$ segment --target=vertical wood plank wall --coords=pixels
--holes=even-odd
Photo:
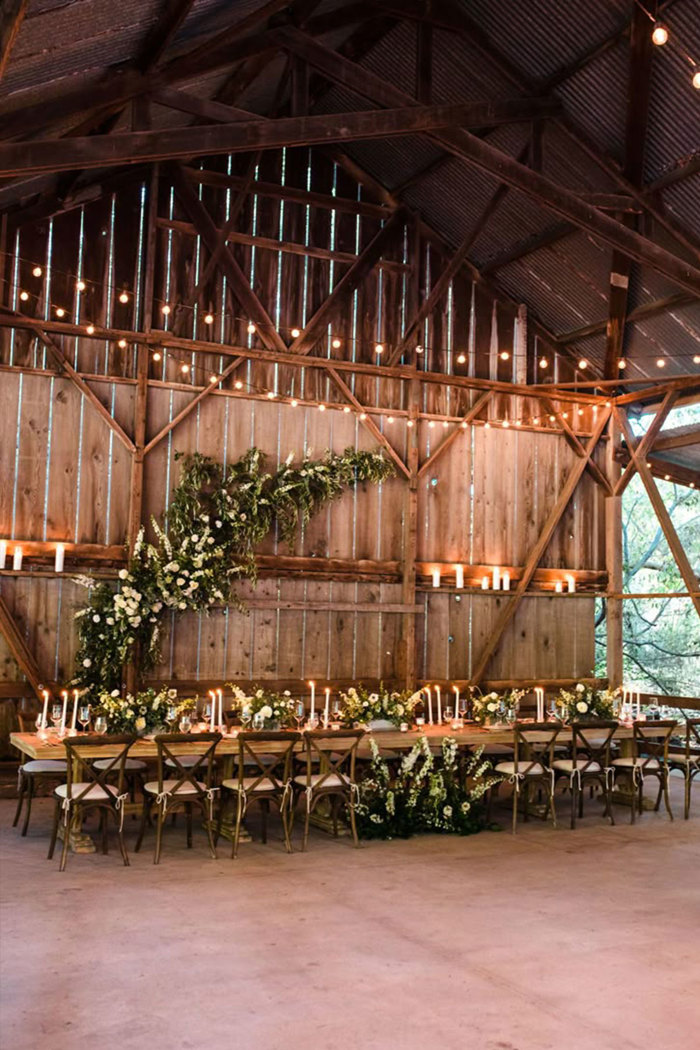
[[[161,181],[154,304],[143,302],[146,184],[138,181],[85,206],[12,232],[2,264],[4,305],[52,321],[61,305],[66,320],[142,331],[146,322],[183,336],[261,346],[217,269],[192,307],[186,307],[209,259],[165,179]],[[25,329],[0,329],[0,383],[0,537],[119,544],[126,540],[130,455],[70,381],[53,373],[43,344]],[[399,572],[394,583],[346,582],[283,578],[261,579],[255,597],[305,602],[304,609],[215,610],[209,615],[184,614],[166,629],[156,679],[396,678],[402,616],[381,607],[402,602]],[[265,153],[256,177],[269,189],[248,196],[236,228],[234,254],[287,344],[293,327],[303,327],[381,224],[381,212],[341,170],[306,149]],[[418,561],[523,565],[575,457],[559,432],[477,426],[466,429],[418,483]],[[231,462],[255,443],[274,466],[293,451],[375,447],[356,415],[260,399],[266,390],[329,403],[341,400],[323,372],[248,361],[235,374],[245,387],[215,391],[145,458],[143,518],[167,516],[169,492],[179,477],[175,452],[199,451]],[[530,345],[526,362],[513,354],[516,312],[459,275],[421,333],[424,367],[447,373],[445,386],[421,386],[419,409],[436,415],[465,413],[469,391],[449,385],[450,373],[513,379],[532,372],[536,347]],[[396,346],[410,318],[412,279],[426,295],[444,263],[434,245],[423,244],[416,260],[409,229],[355,294],[314,354],[373,362],[375,342]],[[565,599],[525,598],[488,669],[489,679],[568,677],[592,672],[594,598]],[[347,493],[310,523],[293,552],[309,556],[401,561],[404,539],[405,478]],[[467,678],[504,600],[487,594],[418,593],[417,677]],[[71,578],[31,578],[0,578],[2,593],[47,678],[69,678],[76,645],[73,616],[86,594]],[[134,429],[136,348],[85,336],[56,336],[66,356],[128,434]],[[147,441],[173,418],[225,360],[219,355],[168,353],[165,338],[163,360],[149,363]],[[586,475],[542,562],[553,568],[603,569],[602,502],[594,482]],[[222,159],[198,174],[201,199],[220,226],[225,222],[244,169],[237,159]],[[347,382],[362,404],[405,409],[408,383],[354,375]],[[407,452],[406,418],[383,416],[376,423],[401,456]],[[279,198],[272,187],[281,185],[337,198],[337,208]],[[442,442],[446,430],[423,419],[417,426],[421,462]],[[538,411],[520,399],[499,394],[489,411],[494,419]],[[376,602],[376,613],[318,610],[318,602]],[[0,636],[0,680],[15,681],[22,677]],[[286,553],[272,536],[261,552]],[[497,358],[498,349],[512,352],[507,363]],[[455,364],[461,349],[468,363]],[[356,202],[360,215],[342,201]]]

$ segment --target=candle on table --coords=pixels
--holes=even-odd
[[[218,713],[219,721],[218,723],[221,728],[224,724],[223,711],[223,691],[220,687],[217,691],[218,697]]]
[[[41,726],[42,730],[47,728],[47,714],[49,695],[48,691],[44,689],[43,694],[43,706]]]
[[[453,684],[453,690],[455,694],[455,718],[459,718],[460,710],[460,692],[459,687]]]
[[[537,722],[544,722],[544,689],[541,687],[536,687],[535,689],[537,708]]]
[[[482,577],[481,586],[482,590],[488,590],[489,588],[489,577],[486,575]]]
[[[214,732],[215,728],[216,710],[216,696],[213,690],[210,690],[208,695],[210,696],[211,700],[210,727],[210,731]]]
[[[510,572],[506,570],[502,575],[502,588],[505,592],[510,590]]]
[[[428,722],[431,726],[433,723],[432,693],[430,686],[423,687],[427,693],[428,697]]]
[[[78,708],[79,696],[79,692],[78,688],[73,690],[74,696],[74,700],[72,716],[71,723],[71,731],[75,732],[76,728],[77,712]]]
[[[442,724],[442,714],[441,695],[441,691],[439,685],[435,686],[437,705],[437,724]]]
[[[7,542],[4,540],[0,540],[0,569],[4,569],[6,564],[7,550]]]
[[[315,682],[310,680],[308,684],[311,692],[311,698],[310,717],[312,720],[315,716]]]
[[[329,687],[326,687],[324,691],[325,693],[324,718],[324,722],[326,727],[328,726],[330,717],[330,697],[331,691]]]
[[[65,689],[62,694],[63,702],[62,713],[60,727],[60,731],[62,734],[65,730],[67,711],[68,697],[68,693]]]
[[[55,572],[59,573],[63,571],[64,567],[65,548],[64,544],[59,543],[56,547],[55,552]]]
[[[22,567],[23,553],[22,548],[18,546],[19,547],[15,547],[13,554],[13,571],[20,571]]]
[[[500,568],[494,566],[492,573],[492,585],[494,590],[499,590],[500,588],[501,577]]]
[[[455,584],[457,589],[464,589],[464,569],[462,565],[457,565],[455,571]]]

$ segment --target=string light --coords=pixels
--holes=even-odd
[[[409,429],[414,427],[414,422],[412,419],[408,419],[406,425]]]
[[[234,384],[235,388],[239,390],[243,388],[243,384],[240,380],[236,380]]]
[[[490,422],[488,421],[486,421],[484,425],[484,429],[490,429]]]
[[[322,403],[320,405],[319,403],[318,410],[321,412],[325,412],[326,410],[326,405]]]
[[[158,362],[161,360],[162,356],[160,352],[156,351],[152,354],[152,358],[154,362]]]
[[[700,355],[694,355],[693,359],[693,363],[696,364],[700,364]]]
[[[627,363],[625,359],[621,358],[618,362],[618,368],[623,371],[626,367]]]
[[[374,348],[376,355],[380,355],[384,352],[384,348],[383,344],[380,343],[376,343]]]
[[[464,364],[466,361],[466,357],[464,353],[460,353],[457,358],[457,362],[460,364]]]
[[[508,419],[504,419],[502,423],[503,428],[509,428],[510,424]]]
[[[694,73],[692,79],[692,86],[696,89],[700,90],[700,69],[697,69]]]
[[[118,344],[119,348],[123,349],[127,347],[127,340],[122,338],[118,342]]]
[[[583,358],[581,358],[578,363],[578,365],[579,369],[584,370],[588,367],[588,363],[587,359]]]
[[[29,297],[29,293],[25,291],[22,291],[19,297],[21,301],[28,301]]]
[[[180,368],[180,371],[184,374],[188,374],[190,369],[189,365],[185,363],[183,363]]]
[[[214,317],[211,313],[207,313],[204,317],[204,323],[208,325],[212,324],[214,321]]]
[[[42,276],[42,268],[38,265],[33,268],[32,272],[33,276],[38,277]]]
[[[346,414],[350,413],[351,410],[349,406],[347,404],[345,407],[344,405],[343,412]]]
[[[501,351],[500,356],[501,360],[505,361],[509,360],[511,354],[507,351]]]
[[[449,424],[450,423],[446,420],[445,419],[442,423],[443,428],[447,428]]]
[[[57,307],[55,312],[58,317],[61,318],[65,316],[65,309],[61,307]]]
[[[249,322],[247,326],[247,331],[250,336],[256,332],[256,327],[254,323],[253,322]]]
[[[216,375],[212,374],[210,377],[210,383],[215,384],[219,382],[219,377]]]
[[[392,422],[393,424],[395,420],[393,416],[388,416],[387,418],[387,422],[391,424]]]
[[[95,331],[95,326],[91,323],[86,326],[86,331],[88,335],[93,335]]]
[[[433,420],[430,420],[428,423],[428,427],[431,428],[435,427],[433,426],[435,425]]]
[[[171,311],[171,308],[167,303],[162,306],[161,311],[163,315],[169,315]]]
[[[300,329],[295,327],[291,329],[291,335],[294,339],[298,338],[301,333],[300,334]]]
[[[81,280],[78,280],[76,284],[76,289],[78,292],[82,292],[86,290],[86,285],[85,281]]]
[[[663,25],[659,23],[655,23],[655,26],[652,32],[652,42],[657,46],[664,46],[668,40],[669,36],[667,28]]]
[[[359,418],[361,421],[365,421],[367,418],[367,414],[363,412],[361,414],[360,412]]]
[[[277,394],[273,391],[268,391],[267,396],[269,400],[275,399],[276,395]]]
[[[419,355],[423,354],[424,350],[423,346],[419,344],[419,345],[416,346],[415,351],[417,355]]]
[[[548,364],[548,360],[546,357],[542,357],[539,361],[539,367],[542,369],[546,368]]]
[[[340,339],[336,337],[332,339],[332,343],[331,344],[333,348],[338,349],[340,348],[342,344]]]
[[[297,407],[298,405],[298,400],[296,399],[292,399],[290,403],[291,405],[291,407]]]
[[[126,305],[129,301],[129,296],[126,291],[122,291],[119,296],[119,302]]]
[[[659,358],[656,360],[656,364],[658,368],[664,368],[666,364],[665,360],[663,358]]]

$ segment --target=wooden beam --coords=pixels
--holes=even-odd
[[[400,208],[394,213],[386,224],[378,231],[353,264],[340,279],[331,292],[308,322],[305,328],[289,347],[289,354],[308,354],[323,332],[337,315],[342,310],[356,288],[360,286],[375,266],[383,253],[401,231],[407,218],[407,212]]]
[[[557,419],[562,429],[565,440],[579,457],[586,457],[586,451],[580,440],[575,433],[556,405],[549,399],[543,399],[543,407]],[[592,458],[588,458],[586,468],[598,484],[603,488],[607,495],[612,496],[613,492],[612,487],[606,475]]]
[[[653,451],[656,453],[663,451],[700,444],[700,425],[696,424],[675,428],[663,433],[653,441]]]
[[[250,151],[259,148],[265,149],[399,136],[414,132],[425,132],[452,125],[479,127],[485,124],[509,123],[529,119],[533,106],[542,105],[540,100],[514,100],[500,103],[470,103],[457,105],[411,106],[388,109],[282,118],[241,120],[227,124],[206,125],[172,129],[57,139],[46,139],[0,144],[0,175],[14,176],[45,171],[50,172],[105,167],[149,161]]]
[[[42,687],[45,680],[42,675],[35,658],[29,649],[22,634],[19,629],[2,594],[0,594],[0,629],[6,640],[8,647],[20,670],[26,677],[36,695],[40,697]]]
[[[503,606],[488,638],[473,668],[470,681],[474,686],[481,680],[488,664],[499,644],[506,628],[515,614],[536,569],[573,495],[584,472],[587,462],[593,454],[610,417],[612,408],[602,414],[585,449],[585,458],[578,459],[571,468],[565,484],[541,531],[536,543],[529,555],[512,597]]]
[[[605,560],[608,577],[605,613],[606,619],[606,667],[610,688],[619,688],[624,682],[624,635],[623,604],[619,596],[623,589],[623,531],[622,496],[609,495],[605,500]],[[607,472],[613,491],[620,477],[620,467],[616,460],[615,453],[620,444],[620,431],[614,416],[610,416],[608,442],[606,449],[606,462]]]
[[[0,10],[0,81],[5,72],[11,51],[26,13],[28,5],[28,0],[4,0]]]
[[[635,473],[637,458],[641,458],[645,460],[648,452],[652,447],[654,442],[677,398],[677,391],[672,388],[666,395],[652,422],[641,439],[634,441],[634,448],[628,448],[631,459],[627,467],[617,483],[614,495],[621,496]]]
[[[385,436],[370,417],[337,371],[332,367],[328,367],[327,372],[337,387],[350,404],[367,417],[360,421],[378,442],[387,452],[392,460],[403,474],[410,479],[410,470]]]
[[[433,467],[437,459],[441,457],[457,439],[460,435],[477,416],[488,403],[492,396],[492,391],[486,391],[477,398],[474,404],[465,415],[463,419],[435,450],[420,466],[417,472],[419,478]]]
[[[666,187],[700,172],[700,149],[689,157],[682,158],[679,162],[667,169],[665,173],[645,186],[646,193],[657,193]]]
[[[636,233],[584,201],[569,189],[520,163],[512,157],[461,128],[432,132],[432,138],[462,160],[492,174],[601,240],[669,278],[678,285],[696,294],[700,294],[700,270],[660,246]],[[415,106],[416,100],[386,80],[351,62],[299,31],[289,27],[278,32],[285,44],[292,52],[303,57],[332,80],[383,106]]]
[[[417,380],[413,380],[409,386],[408,399],[409,420],[413,425],[407,429],[407,464],[409,472],[409,482],[404,491],[404,506],[401,567],[402,601],[408,605],[416,603],[416,567],[418,548],[418,478],[417,473],[419,454],[417,424],[420,387]],[[416,647],[416,622],[413,616],[405,616],[402,621],[397,667],[405,688],[415,689],[417,672]]]
[[[697,301],[697,295],[680,292],[642,305],[629,312],[627,319],[628,323],[650,318],[691,304]],[[604,319],[571,331],[563,333],[558,336],[558,344],[563,345],[579,342],[605,332],[609,321]]]
[[[159,62],[192,8],[195,0],[163,0],[162,8],[156,20],[149,30],[141,47],[134,65],[141,70],[150,69]]]
[[[678,536],[669,514],[644,457],[637,448],[624,411],[615,406],[614,410],[616,418],[625,438],[634,465],[643,483],[664,535],[688,592],[691,594],[693,603],[700,617],[700,585]]]
[[[500,252],[485,263],[481,268],[481,274],[486,275],[490,274],[543,248],[558,242],[576,232],[577,227],[567,222],[553,225],[536,234],[532,234],[517,242],[511,247]]]
[[[170,87],[162,87],[150,94],[152,101],[159,105],[200,118],[206,123],[223,124],[229,124],[244,120],[250,121],[252,116],[250,112],[236,107],[193,95],[187,92]]]

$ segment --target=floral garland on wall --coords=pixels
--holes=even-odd
[[[233,587],[239,579],[257,580],[255,546],[277,526],[282,541],[292,544],[298,532],[325,503],[339,497],[346,488],[362,482],[380,483],[394,474],[394,468],[379,452],[358,451],[350,446],[341,455],[327,451],[321,460],[306,459],[294,466],[292,453],[274,474],[265,471],[265,455],[255,446],[228,467],[198,453],[175,457],[183,460],[183,470],[168,511],[167,532],[152,520],[156,543],[147,543],[141,528],[128,567],[119,571],[120,586],[116,593],[109,583],[96,584],[91,577],[78,577],[78,582],[90,589],[89,606],[77,612],[79,639],[74,684],[95,693],[120,687],[123,667],[138,645],[141,669],[148,669],[158,663],[160,626],[167,613],[209,609],[212,605],[229,603],[244,608]]]

